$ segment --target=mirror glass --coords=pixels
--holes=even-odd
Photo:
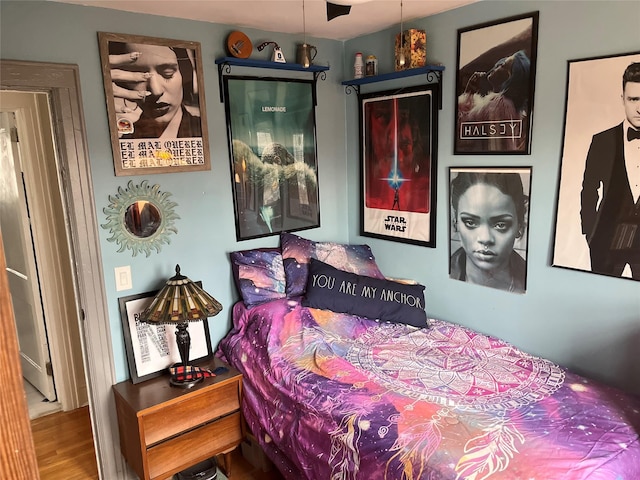
[[[151,187],[146,180],[137,185],[129,181],[126,188],[119,187],[117,195],[109,196],[109,205],[103,209],[108,221],[100,226],[111,231],[111,236],[106,240],[120,244],[119,253],[128,249],[135,255],[144,252],[148,258],[152,250],[159,252],[163,243],[170,244],[169,233],[178,233],[173,222],[180,217],[173,211],[177,204],[169,200],[170,193],[160,191],[160,186],[156,184]]]
[[[128,206],[125,212],[125,225],[128,231],[135,236],[141,238],[147,238],[156,233],[161,223],[161,218],[159,209],[152,203],[148,201],[137,201]]]

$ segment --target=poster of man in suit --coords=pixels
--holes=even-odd
[[[553,265],[610,276],[640,280],[640,52],[627,54],[569,61],[568,70],[565,126],[553,258]]]

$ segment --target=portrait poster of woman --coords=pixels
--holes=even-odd
[[[362,235],[435,247],[435,199],[436,171],[437,103],[436,86],[428,87],[413,87],[399,91],[378,92],[361,96],[362,135],[361,156],[363,200],[362,207]]]
[[[537,50],[538,11],[474,26],[458,30],[458,48],[456,78],[456,119],[454,145],[454,154],[530,154],[530,148]]]
[[[200,44],[195,42],[98,32],[104,84],[116,175],[135,175],[210,170],[209,150]]]
[[[451,167],[449,173],[450,187],[449,194],[450,216],[450,278],[505,291],[522,294],[526,292],[528,227],[531,168],[459,168]]]

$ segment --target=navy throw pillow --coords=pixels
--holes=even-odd
[[[377,320],[406,324],[421,328],[428,326],[425,310],[424,286],[417,284],[406,284],[354,274],[337,269],[321,261],[311,258],[305,296],[301,302],[303,306],[350,314]]]

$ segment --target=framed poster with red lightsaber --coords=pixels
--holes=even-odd
[[[361,95],[360,100],[361,131],[362,235],[431,247],[435,247],[436,155],[437,151],[437,84]]]

